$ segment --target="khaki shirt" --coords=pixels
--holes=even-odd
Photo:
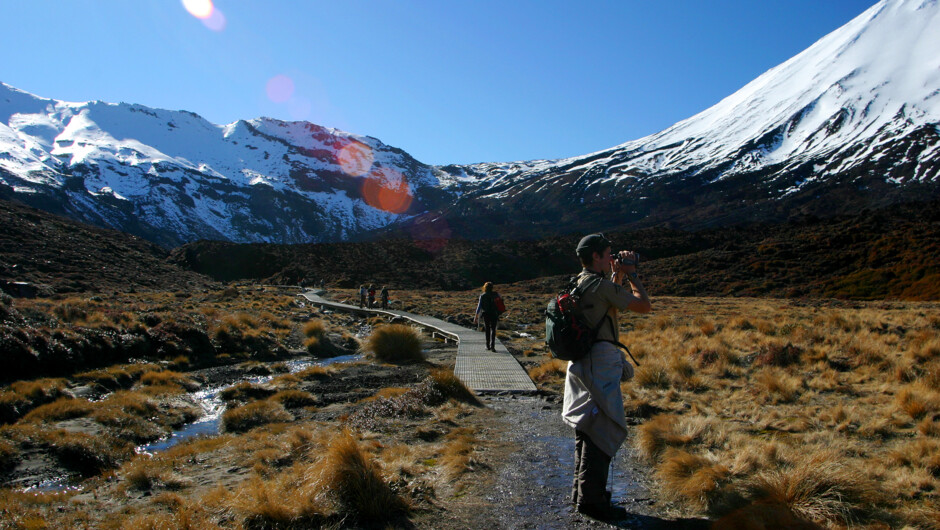
[[[605,277],[598,284],[590,288],[582,294],[581,307],[588,322],[593,328],[601,324],[597,334],[597,340],[606,340],[619,341],[618,310],[626,309],[634,297],[631,291]],[[578,286],[586,285],[594,279],[598,274],[584,268],[578,277]],[[612,323],[607,321],[604,315],[610,315]]]

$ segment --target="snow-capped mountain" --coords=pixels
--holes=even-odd
[[[625,228],[666,223],[687,228],[751,221],[776,221],[807,214],[821,216],[902,201],[940,196],[940,2],[936,0],[882,0],[858,17],[712,107],[657,134],[588,155],[561,160],[429,167],[376,139],[323,128],[306,122],[284,122],[263,118],[219,126],[192,114],[125,104],[61,102],[37,97],[0,84],[0,195],[100,225],[118,228],[169,246],[198,239],[295,243],[349,239],[383,228],[422,237],[539,237],[563,232]]]
[[[0,196],[13,196],[26,203],[95,224],[117,228],[171,246],[198,239],[293,243],[343,239],[353,234],[382,227],[398,219],[438,206],[449,185],[405,152],[368,137],[327,129],[305,122],[286,122],[264,118],[219,126],[189,112],[159,110],[137,105],[96,102],[72,103],[40,98],[0,83]]]
[[[818,214],[937,193],[940,156],[940,7],[937,0],[883,0],[788,61],[772,69],[712,107],[657,134],[589,155],[556,161],[443,167],[447,173],[485,183],[479,191],[464,196],[447,217],[459,223],[469,215],[488,217],[510,210],[526,222],[517,224],[518,235],[532,235],[562,221],[576,229],[609,226],[650,225],[667,221],[693,226],[758,219],[785,219],[794,212]]]

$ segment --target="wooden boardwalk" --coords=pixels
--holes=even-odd
[[[470,329],[435,318],[391,309],[370,309],[328,300],[321,297],[322,291],[307,291],[301,294],[312,304],[337,310],[366,314],[378,314],[404,318],[430,330],[432,334],[459,343],[455,368],[455,375],[462,380],[467,387],[477,392],[494,393],[504,392],[519,393],[533,393],[537,390],[531,379],[519,363],[497,339],[495,353],[485,349],[485,333]]]

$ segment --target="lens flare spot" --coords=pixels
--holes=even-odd
[[[409,187],[403,175],[392,170],[387,170],[383,172],[374,172],[364,181],[362,193],[365,202],[374,208],[390,213],[399,214],[406,212],[411,205],[412,197]]]
[[[209,29],[218,32],[220,32],[224,30],[227,24],[226,18],[218,8],[214,8],[208,18],[202,19],[202,23]]]
[[[293,80],[289,77],[285,75],[280,74],[269,79],[266,85],[266,92],[269,99],[276,103],[283,103],[288,101],[294,93],[295,87]]]
[[[211,0],[182,0],[182,3],[185,9],[193,16],[200,19],[207,19],[211,16],[214,9],[213,4]]]
[[[374,155],[372,149],[366,144],[357,141],[353,141],[340,149],[337,154],[337,161],[342,171],[346,174],[352,176],[363,176],[371,170],[374,162]]]

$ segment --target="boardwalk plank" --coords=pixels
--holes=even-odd
[[[306,291],[301,295],[315,305],[344,311],[368,314],[381,314],[403,318],[440,333],[458,342],[458,350],[455,365],[455,375],[462,380],[467,387],[477,392],[494,392],[535,393],[536,388],[530,377],[518,362],[497,339],[495,352],[486,350],[484,333],[428,316],[414,314],[400,310],[370,309],[328,300],[321,297],[322,292],[314,291]]]

